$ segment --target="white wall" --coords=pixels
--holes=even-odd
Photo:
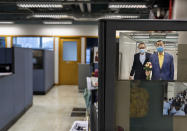
[[[119,66],[119,79],[124,80],[125,80],[129,79],[130,73],[132,66],[134,58],[134,55],[136,51],[136,41],[131,39],[124,34],[125,33],[120,33],[119,46],[119,52],[122,56],[121,55],[121,60],[119,64],[120,68]]]
[[[54,65],[55,69],[54,67],[55,72],[54,70],[55,74],[54,76],[55,76],[54,80],[55,79],[54,81],[56,85],[57,84],[59,83],[59,38],[57,37],[55,37],[55,47],[54,52],[55,50],[54,54],[54,58],[55,56],[54,61]]]
[[[59,37],[56,36],[97,36],[98,36],[98,26],[96,25],[27,25],[15,24],[13,25],[0,25],[0,35],[40,35],[55,36],[55,50],[54,48],[55,54],[54,62],[55,70],[55,79],[54,77],[55,84],[58,84],[59,78],[58,80],[59,70],[59,44]],[[85,63],[85,37],[82,37],[81,40],[81,63]],[[11,47],[11,37],[7,37],[7,47]]]
[[[43,35],[60,36],[97,36],[98,34],[98,26],[96,25],[28,25],[15,24],[11,25],[0,25],[0,35]]]
[[[86,38],[84,37],[82,37],[81,40],[81,63],[84,64],[85,64],[85,60],[86,56],[85,57],[86,52],[85,51],[86,43],[85,42]]]
[[[7,44],[7,48],[11,48],[11,37],[7,37],[6,40]]]
[[[187,89],[187,87],[186,83],[178,82],[168,82],[168,90],[167,97],[170,98],[178,96],[176,95],[182,92]]]

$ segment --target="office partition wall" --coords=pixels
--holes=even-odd
[[[117,129],[116,115],[116,111],[118,107],[116,100],[120,100],[116,90],[117,86],[119,85],[121,86],[118,80],[117,74],[118,70],[118,59],[119,50],[117,50],[118,47],[116,43],[116,31],[122,30],[129,31],[187,31],[187,21],[162,20],[100,20],[99,25],[99,101],[99,131],[113,131]],[[160,129],[157,125],[151,124],[159,121],[161,129],[166,130],[181,130],[185,126],[184,124],[179,127],[176,124],[182,121],[186,120],[182,118],[171,118],[173,117],[168,118],[164,117],[160,114],[160,117],[155,119],[155,116],[151,116],[143,119],[140,119],[146,123],[148,119],[153,123],[148,123],[144,125],[131,125],[132,123],[136,124],[138,122],[138,118],[136,119],[130,119],[130,126],[131,131],[137,130],[138,126],[145,131],[149,130],[149,125],[152,125],[152,130]],[[187,65],[187,59],[185,56],[187,50],[185,43],[180,43],[178,50],[179,50],[178,67],[177,66],[178,72],[177,81],[183,82],[187,81],[187,77],[185,72]],[[153,98],[158,100],[157,103],[160,106],[162,106],[162,102],[160,97],[162,96],[164,85],[167,85],[168,81],[159,81],[140,81],[140,87],[152,86],[156,86],[158,95]],[[126,80],[124,84],[124,88],[131,88],[135,81],[130,81]],[[120,103],[129,106],[129,103],[125,102],[122,98]],[[161,111],[159,109],[157,110],[158,116]],[[149,94],[154,90],[150,90]],[[153,99],[151,95],[150,101]],[[125,97],[126,92],[124,92]]]

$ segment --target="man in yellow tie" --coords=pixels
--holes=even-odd
[[[158,56],[160,69],[162,69],[163,64],[164,60],[164,51],[162,52],[158,52]]]
[[[165,52],[164,51],[165,44],[162,40],[158,40],[160,41],[157,41],[155,45],[156,45],[157,51],[158,52],[156,52],[150,56],[150,61],[152,64],[152,80],[173,80],[174,78],[174,67],[173,56]]]

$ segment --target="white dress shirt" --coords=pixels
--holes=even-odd
[[[183,111],[184,111],[185,105],[184,103],[181,108],[179,109]]]
[[[172,107],[172,111],[171,109],[170,113],[172,115],[176,113],[176,111],[175,107]]]
[[[163,115],[168,115],[168,111],[170,108],[170,104],[168,102],[164,101],[163,106]]]
[[[145,56],[146,58],[145,53],[143,54],[141,54],[140,52],[140,61],[142,64],[143,65],[145,61]]]

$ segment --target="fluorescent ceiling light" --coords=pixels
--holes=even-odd
[[[122,8],[146,8],[148,7],[144,4],[110,4],[109,3],[108,8],[115,8],[113,9]]]
[[[70,21],[44,21],[43,24],[72,24],[74,22]]]
[[[140,17],[137,15],[107,15],[99,18],[100,19],[136,19]]]
[[[20,2],[16,4],[18,5],[16,6],[23,8],[63,8],[63,5],[60,3],[54,3],[48,2],[44,3],[38,2]]]
[[[177,39],[179,37],[177,36],[171,36],[167,35],[166,38],[167,39]]]
[[[129,35],[136,36],[149,36],[150,34],[141,33],[143,34],[137,33],[136,32]]]
[[[134,39],[149,39],[149,36],[133,36]]]
[[[60,14],[34,14],[33,17],[38,18],[54,18],[58,19],[63,18],[68,18],[71,16]]]
[[[0,21],[0,24],[14,24],[14,22],[10,21]]]

